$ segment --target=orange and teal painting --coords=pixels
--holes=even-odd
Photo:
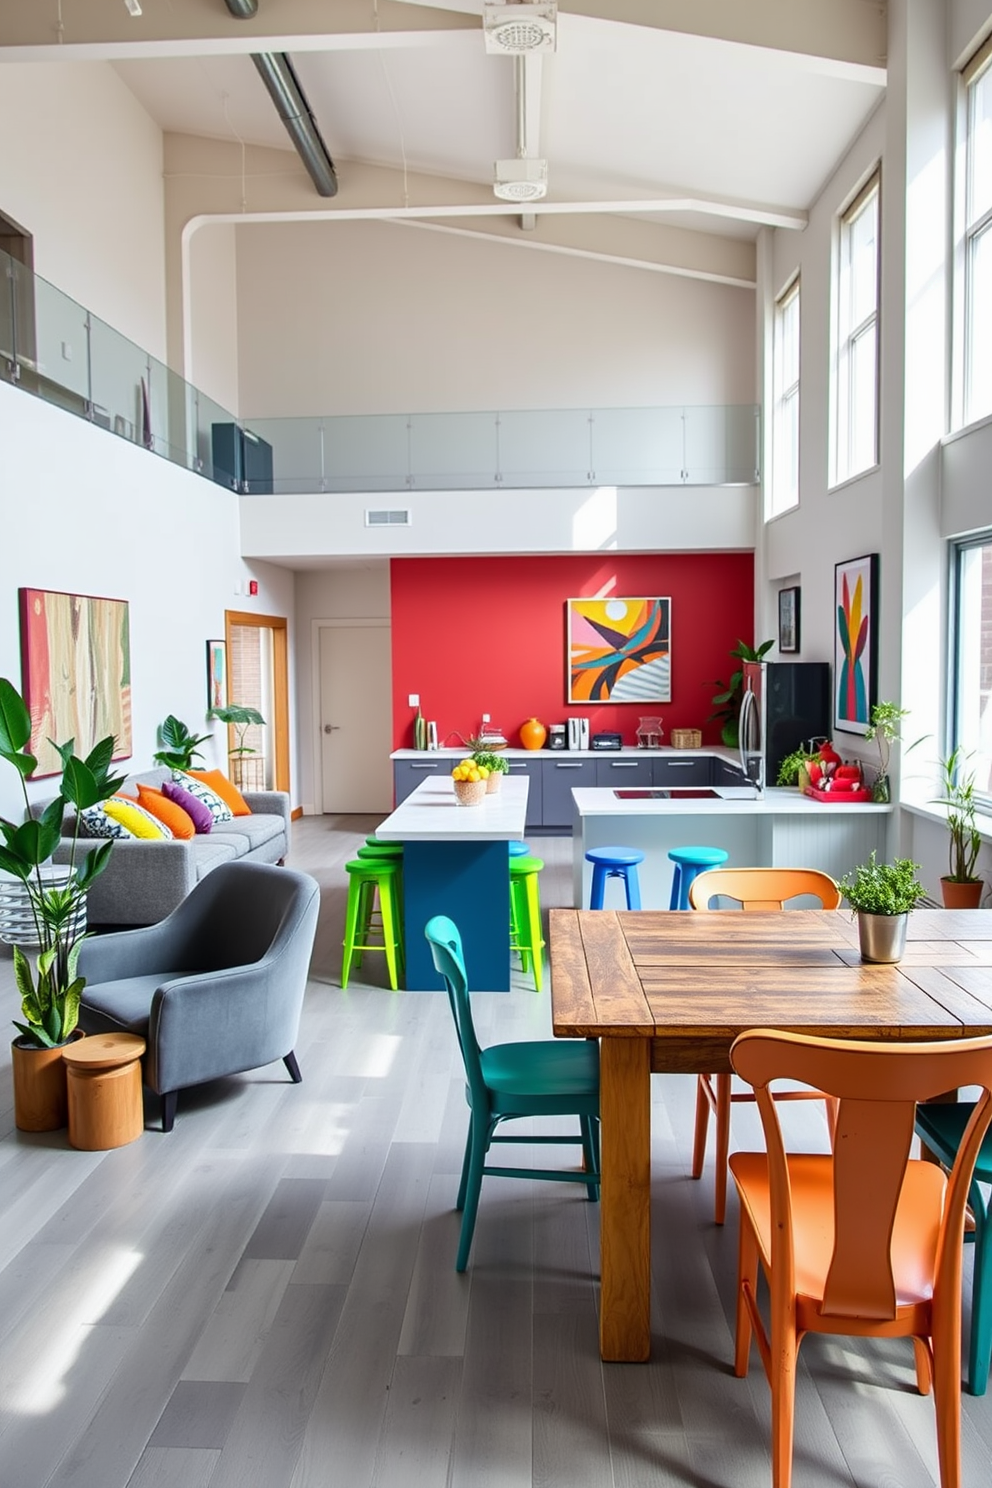
[[[846,732],[865,734],[869,727],[870,712],[875,700],[876,643],[874,611],[877,600],[878,555],[870,554],[835,566],[836,627],[835,632],[835,727]]]
[[[669,598],[613,598],[567,599],[568,703],[670,702],[671,698],[671,602]]]
[[[30,752],[39,760],[35,778],[61,772],[61,760],[51,742],[75,741],[76,753],[84,758],[99,740],[111,734],[115,737],[114,760],[131,756],[132,746],[129,609],[127,601],[24,588],[20,590],[22,673],[25,701],[31,717]]]

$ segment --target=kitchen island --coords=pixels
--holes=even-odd
[[[473,990],[508,991],[510,987],[510,956],[509,841],[523,838],[529,785],[526,778],[505,778],[499,791],[486,797],[479,806],[462,806],[456,801],[451,775],[424,779],[376,830],[377,837],[386,842],[400,842],[404,845],[403,876],[406,989],[439,991],[443,984],[434,966],[424,934],[425,923],[435,914],[446,914],[458,925],[463,941],[466,962]]]
[[[693,844],[721,848],[728,852],[728,866],[771,866],[816,868],[838,878],[868,857],[873,849],[884,857],[891,804],[818,802],[791,788],[767,788],[759,799],[752,787],[715,787],[648,789],[581,788],[573,790],[573,891],[575,908],[589,904],[591,865],[584,860],[588,848],[621,845],[645,852],[645,862],[638,867],[644,909],[668,909],[674,866],[667,856],[669,849]],[[623,892],[615,884],[607,892]]]

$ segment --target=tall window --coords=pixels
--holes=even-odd
[[[776,515],[799,504],[800,339],[800,285],[797,277],[775,303],[773,358],[773,459],[769,515]]]
[[[968,756],[968,770],[974,769],[977,789],[984,795],[992,797],[992,531],[955,546],[954,693],[952,700],[952,745],[959,745]]]
[[[878,397],[879,205],[879,177],[877,172],[843,215],[840,222],[838,278],[837,357],[835,380],[836,413],[835,482],[840,482],[858,474],[878,463]]]
[[[985,45],[965,70],[967,117],[965,193],[964,376],[964,407],[966,423],[992,413],[992,344],[989,332],[992,321],[992,40]]]

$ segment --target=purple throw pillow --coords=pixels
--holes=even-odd
[[[192,820],[197,834],[205,834],[211,831],[213,824],[212,814],[207,806],[190,792],[170,781],[165,781],[161,788],[164,795],[184,810]]]

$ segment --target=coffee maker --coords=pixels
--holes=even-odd
[[[564,750],[567,744],[566,735],[566,724],[563,723],[549,725],[548,732],[548,742],[547,747],[552,750]]]

